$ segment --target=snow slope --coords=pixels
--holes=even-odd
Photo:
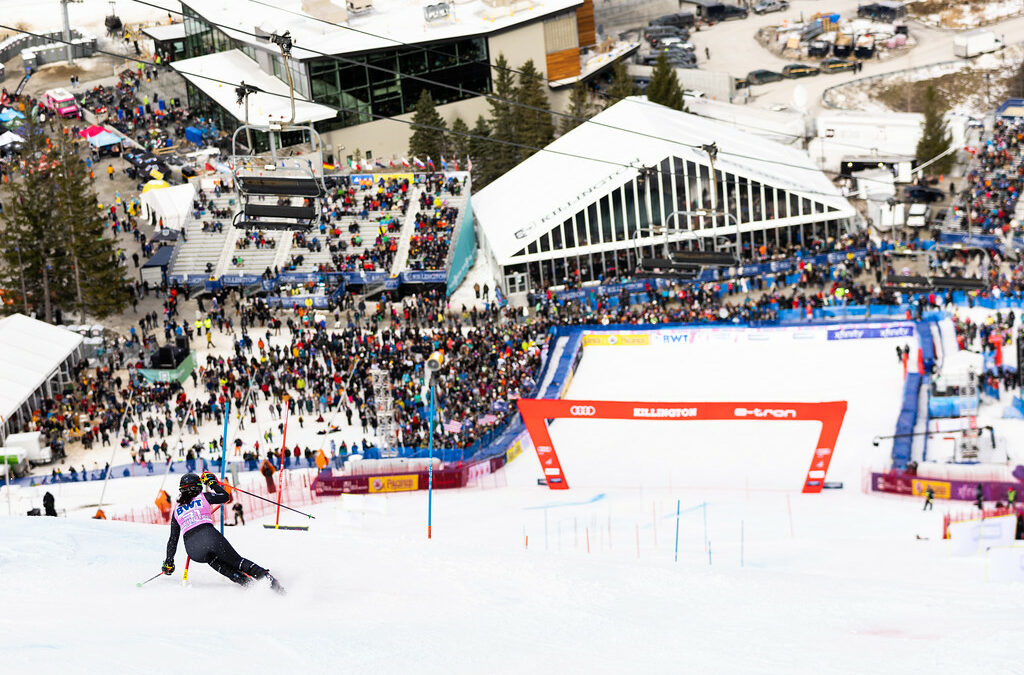
[[[535,485],[540,472],[535,456],[524,453],[483,488],[434,493],[434,538],[427,542],[425,493],[341,497],[316,506],[310,532],[271,531],[247,525],[226,531],[238,552],[272,569],[290,591],[283,599],[264,588],[241,592],[202,564],[191,569],[189,589],[179,584],[185,552],[179,547],[176,575],[136,589],[134,585],[159,569],[167,528],[66,518],[0,518],[0,663],[5,673],[145,673],[189,667],[244,673],[329,672],[863,673],[952,670],[1018,672],[1015,638],[1022,588],[984,581],[984,558],[951,558],[940,540],[941,512],[922,513],[919,501],[862,495],[859,469],[878,460],[871,436],[891,432],[902,379],[892,340],[755,342],[739,339],[669,347],[589,347],[567,394],[577,398],[849,400],[850,408],[828,479],[846,481],[846,489],[807,496],[798,492],[817,430],[807,422],[555,422],[553,439],[572,489],[556,493]],[[150,503],[155,478],[119,480],[115,505]],[[98,497],[98,484],[77,484],[59,498],[79,504]],[[674,563],[677,501],[679,557]]]

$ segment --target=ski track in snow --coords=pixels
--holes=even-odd
[[[0,518],[0,663],[4,673],[150,673],[186,667],[244,673],[519,673],[523,672],[786,673],[938,672],[958,667],[975,672],[1018,672],[1015,631],[1022,587],[985,583],[983,557],[951,558],[939,537],[943,504],[926,514],[917,499],[871,497],[860,492],[861,471],[884,461],[888,448],[871,446],[871,437],[892,432],[902,389],[894,341],[718,341],[668,347],[589,347],[568,393],[569,398],[660,400],[849,400],[849,410],[828,476],[846,488],[811,496],[799,493],[816,438],[817,424],[784,422],[625,422],[560,420],[552,425],[553,439],[572,490],[554,495],[535,484],[541,469],[528,452],[504,468],[503,487],[435,492],[433,539],[426,541],[426,495],[421,492],[330,500],[312,507],[310,532],[267,531],[255,523],[226,531],[237,552],[269,568],[289,591],[283,598],[267,588],[237,589],[204,564],[191,566],[189,588],[181,587],[185,548],[178,547],[176,574],[135,587],[159,569],[167,539],[167,527],[69,518]],[[114,509],[150,504],[160,478],[119,479]],[[95,503],[97,483],[66,486],[59,502]],[[672,562],[679,499],[679,563]],[[713,562],[704,547],[704,514]],[[745,528],[740,566],[740,524]]]

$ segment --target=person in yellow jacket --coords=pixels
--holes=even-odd
[[[202,335],[203,331],[202,332],[203,323],[201,319],[197,319],[195,322],[195,328],[197,336]]]
[[[211,331],[212,323],[211,319],[208,316],[204,321],[204,326],[206,330],[208,333]]]

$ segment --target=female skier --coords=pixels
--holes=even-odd
[[[269,579],[273,590],[283,593],[283,589],[269,571],[240,556],[213,525],[211,505],[228,502],[229,496],[212,473],[204,472],[201,478],[193,472],[182,476],[179,483],[180,492],[171,520],[171,529],[166,558],[161,568],[164,574],[172,574],[175,568],[174,559],[180,533],[182,533],[186,551],[194,562],[207,563],[214,569],[235,583],[246,586],[254,579]],[[213,492],[203,492],[203,484]]]

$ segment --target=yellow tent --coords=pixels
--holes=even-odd
[[[170,187],[170,184],[163,180],[149,180],[144,186],[142,190],[142,194],[148,192],[152,190],[165,188]]]

